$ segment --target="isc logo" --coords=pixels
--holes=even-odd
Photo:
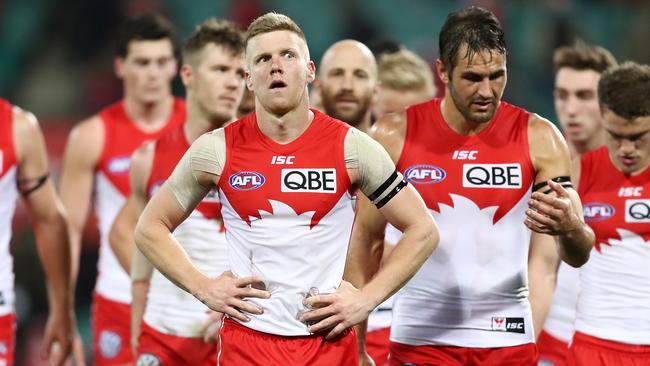
[[[475,150],[455,150],[452,159],[457,160],[476,160],[476,156],[479,152]]]
[[[282,169],[281,192],[300,192],[323,193],[336,193],[337,186],[335,169]]]
[[[278,155],[280,156],[274,156],[273,155],[271,164],[278,165],[292,165],[294,164],[293,160],[295,159],[295,156],[284,156]]]
[[[622,187],[619,189],[618,196],[621,197],[639,197],[642,195],[643,187]]]
[[[116,174],[121,174],[128,173],[130,166],[131,160],[130,156],[122,156],[120,157],[116,157],[110,160],[108,164],[108,172]]]
[[[229,179],[229,183],[231,187],[237,190],[242,190],[244,191],[256,189],[260,187],[264,184],[265,180],[264,176],[260,173],[247,171],[248,172],[241,172],[231,175]]]
[[[590,202],[583,205],[583,213],[585,221],[590,222],[597,222],[602,221],[609,218],[613,216],[616,210],[610,205],[606,203],[596,202]]]
[[[428,184],[437,183],[443,180],[446,176],[446,172],[442,169],[438,167],[430,165],[417,165],[409,168],[404,172],[405,179],[412,183],[417,184]]]
[[[517,189],[522,187],[522,174],[520,164],[517,163],[513,164],[463,164],[463,187],[470,188],[498,188]]]

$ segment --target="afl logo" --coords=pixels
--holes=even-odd
[[[590,202],[583,205],[584,218],[586,222],[599,222],[607,219],[613,216],[616,210],[610,205],[606,203],[596,202]]]
[[[446,176],[446,172],[442,169],[438,167],[430,165],[417,165],[408,168],[404,173],[405,179],[414,184],[430,184],[437,183],[443,180]]]
[[[108,163],[108,172],[115,174],[125,174],[129,172],[131,161],[131,156],[119,156],[111,159]]]
[[[233,189],[245,191],[252,190],[256,189],[260,187],[265,183],[265,179],[263,175],[256,172],[249,172],[241,172],[231,175],[229,179],[229,184]]]

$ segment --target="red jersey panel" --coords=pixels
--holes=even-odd
[[[394,305],[391,341],[413,345],[447,345],[465,347],[496,347],[511,346],[533,342],[532,324],[527,296],[527,262],[530,233],[523,223],[535,173],[530,157],[528,141],[529,112],[502,101],[492,120],[484,130],[473,136],[463,136],[453,131],[443,119],[440,108],[441,98],[407,108],[407,128],[404,146],[397,167],[422,196],[440,228],[440,241],[437,249],[418,272],[401,291]]]
[[[582,156],[581,162],[581,175],[579,191],[583,204],[585,220],[594,231],[597,239],[589,260],[580,270],[580,293],[577,306],[576,331],[600,338],[625,343],[650,345],[650,242],[650,168],[637,175],[627,175],[621,172],[613,165],[606,146]]]
[[[105,135],[104,148],[99,161],[98,168],[125,197],[130,193],[129,184],[129,171],[131,154],[145,141],[156,139],[168,131],[182,125],[186,118],[185,102],[177,97],[174,101],[173,111],[166,125],[156,132],[148,133],[139,129],[126,113],[123,101],[114,104],[101,111],[99,115],[103,122]]]
[[[260,131],[254,114],[225,127],[226,149],[226,162],[218,185],[228,245],[231,270],[238,276],[258,275],[265,279],[266,289],[272,292],[271,299],[249,299],[266,311],[261,315],[249,315],[253,319],[244,325],[255,330],[277,335],[308,335],[307,326],[296,319],[305,309],[301,303],[312,287],[323,293],[333,292],[340,285],[354,216],[350,183],[344,159],[344,142],[349,126],[313,109],[314,118],[305,132],[292,142],[284,145],[272,141]]]
[[[157,140],[155,146],[154,158],[146,188],[150,198],[163,183],[167,180],[182,157],[189,147],[184,131],[184,125],[179,125]],[[206,219],[215,219],[221,217],[220,210],[220,206],[216,192],[211,191],[196,208]]]

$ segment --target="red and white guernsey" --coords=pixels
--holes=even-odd
[[[191,261],[200,271],[210,277],[216,277],[228,269],[228,262],[225,237],[221,222],[220,205],[215,193],[211,191],[184,222],[177,227],[173,234],[183,247]],[[162,333],[182,337],[198,337],[202,335],[201,329],[208,315],[208,308],[190,294],[176,286],[157,270],[154,269],[148,294],[144,319],[148,325]],[[149,197],[168,179],[178,162],[189,147],[182,124],[181,124],[156,141],[153,161],[146,189]]]
[[[186,117],[185,104],[181,99],[175,99],[172,113],[164,128],[152,133],[146,133],[139,129],[126,113],[123,102],[117,102],[98,113],[104,125],[104,143],[103,150],[96,168],[95,187],[95,208],[99,223],[100,239],[100,249],[98,267],[98,276],[95,291],[107,299],[123,303],[131,303],[130,279],[127,273],[123,270],[109,245],[108,237],[113,221],[130,193],[129,172],[131,155],[143,142],[157,138],[170,129],[182,124]]]
[[[0,98],[0,316],[14,312],[14,299],[15,301],[14,286],[13,260],[10,252],[9,245],[12,233],[12,220],[18,195],[16,183],[17,176],[17,164],[16,155],[13,138],[13,106],[6,101]]]
[[[271,140],[260,131],[254,113],[225,128],[226,160],[218,185],[227,238],[231,271],[238,277],[257,275],[265,280],[266,289],[272,293],[270,299],[249,299],[265,310],[263,315],[249,315],[252,321],[242,324],[252,329],[272,334],[287,336],[308,335],[307,326],[296,319],[306,308],[301,303],[312,288],[316,288],[321,294],[334,292],[341,282],[354,216],[350,179],[347,173],[344,157],[344,140],[350,126],[313,109],[314,119],[305,132],[291,143],[282,145]]]
[[[622,174],[612,163],[607,148],[603,147],[582,156],[579,192],[583,203],[585,220],[596,234],[596,241],[589,260],[580,270],[580,284],[581,290],[578,302],[575,330],[602,339],[631,344],[650,345],[650,168],[635,176]]]
[[[443,119],[440,109],[440,98],[407,108],[407,128],[404,147],[397,167],[420,193],[440,228],[440,242],[433,254],[400,292],[394,304],[391,341],[412,345],[448,345],[466,347],[498,347],[518,345],[534,341],[527,283],[527,266],[530,232],[523,223],[535,173],[531,162],[528,141],[528,112],[502,101],[492,121],[484,130],[474,136],[462,136],[453,131]]]

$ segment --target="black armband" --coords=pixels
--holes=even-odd
[[[22,179],[18,179],[16,182],[18,191],[24,196],[28,196],[29,195],[40,188],[45,184],[49,177],[49,173],[39,178]],[[33,186],[29,187],[24,187],[32,184],[30,183],[34,182]]]
[[[560,176],[550,179],[550,180],[556,183],[559,183],[562,187],[567,188],[574,188],[571,182],[571,178],[568,176]],[[548,179],[547,181],[541,182],[533,186],[532,189],[533,192],[539,191],[544,188],[549,186],[548,185]],[[547,194],[553,191],[549,188],[545,190],[541,193]]]
[[[387,203],[400,191],[407,185],[407,182],[402,178],[401,174],[396,171],[394,171],[385,182],[380,185],[368,198],[377,208],[381,208]]]

